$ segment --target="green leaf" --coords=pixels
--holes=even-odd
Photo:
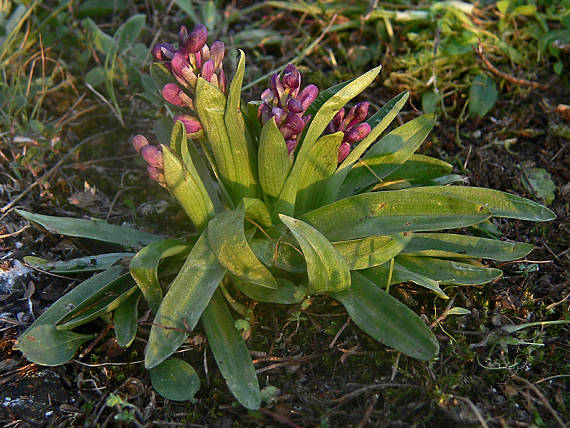
[[[333,134],[324,135],[315,142],[308,152],[307,159],[302,168],[298,182],[297,196],[295,204],[297,213],[301,214],[320,205],[321,197],[324,192],[327,180],[335,171],[338,165],[338,151],[344,135],[341,131]]]
[[[254,148],[247,143],[245,132],[245,124],[241,109],[241,92],[245,68],[245,56],[244,52],[240,50],[240,56],[234,77],[229,87],[227,102],[224,118],[234,163],[235,171],[235,188],[237,192],[234,200],[238,201],[245,197],[255,197],[257,194],[257,180],[255,176],[256,169],[255,158],[256,154]]]
[[[145,367],[149,369],[155,367],[175,352],[188,336],[187,332],[195,327],[201,315],[227,271],[218,263],[215,255],[210,250],[205,230],[192,249],[180,271],[172,283],[160,306],[150,333],[149,339],[145,352]]]
[[[63,317],[57,323],[56,329],[61,330],[69,330],[89,322],[115,310],[117,308],[133,294],[139,294],[138,287],[133,286],[134,282],[128,273],[104,287],[92,296],[74,307]]]
[[[305,260],[302,252],[294,246],[294,244],[286,240],[262,239],[255,239],[251,241],[250,245],[256,256],[264,265],[270,268],[275,268],[296,274],[305,274],[307,271]]]
[[[140,293],[134,293],[124,301],[114,312],[113,321],[115,336],[119,345],[124,348],[129,347],[135,339],[138,328],[137,319],[138,321],[138,304],[140,297]]]
[[[411,357],[423,360],[429,360],[437,356],[439,349],[438,342],[429,328],[411,309],[384,291],[375,284],[357,272],[352,272],[352,287],[342,292],[333,294],[334,298],[342,303],[356,325],[369,335],[378,341]]]
[[[127,49],[133,45],[143,29],[145,24],[146,16],[143,14],[135,14],[128,18],[119,28],[115,34],[114,39],[117,43],[117,46],[120,53]]]
[[[158,278],[158,267],[162,259],[177,255],[185,251],[188,247],[180,241],[172,239],[169,239],[153,243],[143,248],[133,257],[129,266],[131,275],[137,283],[151,310],[156,314],[162,300],[162,290]]]
[[[261,398],[257,376],[247,347],[235,326],[234,321],[227,307],[222,294],[219,290],[214,295],[202,316],[202,323],[208,340],[208,344],[213,354],[221,373],[225,380],[230,390],[239,402],[245,407],[252,410],[259,409],[261,402]]]
[[[488,207],[492,215],[497,217],[512,218],[523,220],[536,221],[549,221],[556,218],[554,212],[539,203],[530,200],[513,194],[485,188],[461,186],[432,186],[412,189],[408,191],[423,196],[438,194],[453,196],[480,203]]]
[[[435,115],[423,115],[397,128],[385,136],[364,155],[360,162],[354,165],[345,180],[340,191],[340,196],[349,196],[360,192],[373,184],[381,182],[385,177],[399,169],[402,164],[410,158],[423,142],[433,127],[435,120]]]
[[[164,174],[167,187],[176,198],[197,229],[201,230],[206,227],[208,221],[214,214],[214,207],[203,183],[193,165],[186,165],[190,168],[185,167],[178,156],[166,146],[162,145],[164,164]],[[174,129],[183,125],[179,122],[174,125]]]
[[[43,365],[57,365],[62,364],[70,359],[77,348],[82,343],[78,343],[79,337],[70,332],[56,331],[55,324],[69,312],[69,308],[74,307],[98,292],[102,288],[116,280],[122,275],[124,269],[120,266],[115,266],[107,270],[92,276],[78,285],[51,305],[17,340],[14,349],[20,350],[28,360]],[[76,345],[71,354],[67,353],[57,354],[57,349],[53,349],[54,354],[42,353],[41,346],[38,347],[38,342],[44,334],[47,340],[57,340],[58,336],[64,343]],[[74,338],[78,340],[68,340]]]
[[[258,160],[259,179],[262,189],[265,194],[273,198],[277,198],[286,180],[292,165],[292,164],[285,141],[275,122],[275,118],[272,118],[263,125],[259,139]]]
[[[160,364],[149,371],[153,388],[164,398],[174,401],[193,401],[195,395],[200,387],[200,380],[197,374],[191,365],[185,361],[180,359],[171,358],[164,361]]]
[[[318,139],[334,116],[344,105],[370,85],[380,72],[381,67],[378,66],[343,86],[337,85],[340,89],[326,100],[318,110],[310,122],[304,135],[301,140],[300,147],[293,166],[274,207],[274,215],[281,213],[289,215],[293,215],[295,210],[295,202],[297,194],[298,184],[304,164],[314,143]]]
[[[348,265],[337,249],[317,230],[308,224],[300,220],[280,214],[279,217],[283,223],[287,226],[299,243],[303,252],[306,261],[309,281],[309,293],[314,294],[345,290],[350,287],[350,273]]]
[[[276,288],[277,284],[272,274],[257,258],[248,244],[244,230],[244,210],[243,205],[238,209],[231,211],[228,210],[215,216],[209,223],[207,228],[209,245],[213,253],[217,256],[218,262],[234,275],[245,281],[254,283],[261,286],[271,288]]]
[[[409,244],[408,244],[401,253],[406,255],[436,257],[441,258],[483,258],[500,261],[509,261],[518,259],[527,255],[534,247],[532,244],[502,241],[494,239],[490,239],[464,235],[440,233],[416,233]]]
[[[471,118],[478,117],[482,118],[492,109],[497,99],[497,91],[496,84],[493,78],[490,77],[485,74],[479,74],[474,79],[471,85],[469,95],[469,114]]]
[[[417,154],[413,154],[410,158],[403,163],[399,168],[384,178],[383,184],[388,184],[400,181],[408,181],[413,184],[431,179],[434,179],[442,176],[449,175],[453,168],[453,166],[446,162],[435,158]]]
[[[95,22],[89,18],[85,18],[82,22],[83,27],[89,32],[93,41],[93,46],[100,52],[104,54],[108,54],[113,48],[114,42],[112,37],[100,30]]]
[[[556,186],[551,177],[550,173],[546,170],[542,168],[529,168],[523,167],[522,182],[525,188],[529,190],[538,198],[543,200],[548,206],[554,201],[555,197]]]
[[[435,293],[438,296],[444,299],[450,298],[440,289],[438,282],[419,273],[409,270],[397,263],[392,264],[390,263],[385,263],[385,264],[368,269],[362,271],[362,274],[380,286],[386,287],[387,288],[392,285],[408,282],[412,282]],[[388,279],[390,279],[390,284],[388,284]]]
[[[52,273],[61,274],[67,274],[89,272],[100,271],[108,269],[115,264],[134,256],[135,253],[109,253],[105,254],[83,257],[65,261],[59,261],[51,262],[45,259],[33,256],[24,256],[24,262],[30,265]]]
[[[223,185],[227,189],[235,203],[239,202],[238,195],[242,195],[243,189],[239,185],[239,178],[237,174],[238,169],[227,131],[224,117],[226,108],[226,97],[220,90],[202,78],[198,78],[196,87],[195,108],[201,122],[214,158],[217,169]]]
[[[480,265],[470,264],[466,263],[428,257],[417,257],[400,255],[396,257],[396,262],[409,270],[426,276],[440,283],[456,285],[476,285],[488,283],[502,276],[502,271],[498,269],[487,268]]]
[[[50,216],[38,214],[34,214],[26,211],[15,209],[16,213],[28,220],[39,224],[51,233],[91,239],[118,244],[128,248],[136,248],[165,238],[164,237],[123,226],[110,225],[104,221],[96,219],[88,219],[90,220]]]
[[[338,242],[333,242],[333,245],[343,257],[347,263],[350,270],[357,270],[383,264],[391,259],[401,252],[412,238],[412,233],[408,232],[388,236],[378,236]]]
[[[259,302],[283,304],[293,304],[302,302],[307,294],[307,288],[302,285],[295,285],[293,282],[281,277],[276,277],[278,285],[276,289],[270,289],[258,286],[256,284],[248,283],[238,280],[233,281],[234,285],[237,289],[248,297]]]
[[[96,337],[93,335],[80,334],[73,332],[56,330],[54,325],[48,324],[37,326],[28,334],[20,339],[20,348],[28,360],[44,366],[55,366],[63,364],[72,359],[79,346],[86,341]]]
[[[454,307],[446,311],[446,315],[470,315],[471,313],[471,311],[465,308],[459,307]]]
[[[422,194],[415,189],[409,189],[363,194],[344,199],[322,207],[305,214],[301,218],[324,234],[330,241],[338,241],[372,236],[385,235],[409,231],[429,231],[462,227],[482,222],[490,216],[489,210],[484,205],[444,194]]]
[[[157,89],[162,90],[165,85],[169,83],[177,83],[176,79],[172,75],[165,66],[161,63],[156,62],[151,64],[150,69],[150,74],[153,80],[157,87]]]
[[[245,211],[245,218],[253,220],[261,226],[268,227],[272,227],[271,215],[266,205],[260,199],[252,198],[243,198],[241,202]]]

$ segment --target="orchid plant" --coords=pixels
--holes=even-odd
[[[173,239],[95,220],[60,218],[19,211],[21,215],[55,233],[121,244],[127,251],[56,262],[29,257],[25,261],[55,273],[95,272],[46,310],[17,340],[17,346],[31,362],[51,366],[68,362],[82,344],[94,336],[74,329],[101,317],[113,325],[118,345],[129,348],[137,336],[139,313],[145,303],[152,321],[143,359],[156,391],[171,400],[191,400],[199,387],[199,377],[187,361],[173,357],[200,322],[222,376],[238,401],[249,410],[261,407],[260,388],[247,346],[236,325],[235,315],[247,319],[252,316],[247,301],[294,305],[322,293],[341,303],[356,325],[379,342],[418,360],[431,360],[439,354],[438,341],[420,317],[388,292],[393,284],[412,283],[447,300],[446,286],[484,284],[500,278],[501,271],[482,264],[481,259],[505,261],[523,257],[534,248],[529,244],[472,236],[467,228],[500,217],[536,221],[553,220],[554,214],[544,206],[518,196],[489,189],[463,186],[463,177],[451,173],[452,165],[431,157],[414,154],[435,124],[435,116],[426,114],[385,132],[406,102],[408,93],[398,95],[369,117],[370,103],[347,104],[376,80],[381,67],[320,92],[315,85],[303,85],[300,71],[291,64],[272,77],[269,88],[263,91],[259,100],[242,105],[241,94],[246,59],[243,51],[229,85],[223,68],[224,44],[218,40],[208,47],[206,27],[198,26],[189,32],[182,26],[177,46],[165,43],[154,46],[151,75],[175,113],[170,141],[153,146],[143,134],[133,137],[132,144],[146,162],[149,176],[172,194],[194,226]]]

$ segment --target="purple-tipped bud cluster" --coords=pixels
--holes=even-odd
[[[149,144],[147,138],[142,135],[136,135],[132,140],[133,147],[143,158],[147,164],[147,171],[151,179],[159,183],[160,185],[165,186],[163,153],[161,148],[153,145]]]
[[[310,119],[310,115],[304,115],[307,109],[316,98],[318,94],[318,88],[314,85],[308,85],[301,92],[301,76],[295,65],[289,64],[284,70],[282,76],[275,74],[272,77],[270,87],[261,93],[261,98],[263,102],[258,109],[258,116],[263,125],[273,117],[286,142],[289,154],[294,151],[298,143],[297,139]]]
[[[351,146],[365,138],[370,133],[371,129],[370,124],[363,122],[368,115],[369,106],[369,102],[360,102],[350,109],[347,115],[344,108],[339,110],[328,125],[325,132],[328,134],[339,132],[343,132],[344,136],[338,152],[338,163],[342,162],[347,157],[351,150]]]
[[[167,83],[162,90],[162,96],[168,102],[178,107],[194,110],[193,98],[198,78],[202,77],[226,94],[226,78],[222,65],[225,52],[224,42],[216,41],[209,47],[206,43],[208,34],[205,25],[198,25],[189,32],[185,26],[180,26],[178,47],[168,43],[159,43],[153,47],[152,52],[154,59],[163,63],[175,78],[178,83]],[[196,137],[201,135],[202,126],[196,117],[184,114],[176,116],[174,121],[181,120],[185,125],[188,136]]]

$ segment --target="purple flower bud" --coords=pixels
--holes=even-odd
[[[303,111],[306,111],[309,106],[314,102],[318,95],[319,90],[316,85],[310,84],[303,89],[297,97],[297,99],[301,102],[303,107]]]
[[[272,76],[271,83],[271,88],[277,100],[281,100],[284,95],[284,89],[279,78],[279,74],[275,74]]]
[[[357,123],[361,122],[365,119],[368,114],[368,112],[370,104],[369,102],[360,102],[353,108],[355,109],[354,116],[354,120],[358,121]]]
[[[351,147],[349,143],[345,142],[344,142],[340,145],[338,153],[338,163],[340,163],[347,157],[350,152]]]
[[[223,69],[220,69],[218,73],[218,82],[219,88],[225,95],[227,87],[226,78],[226,77]]]
[[[140,153],[143,158],[147,163],[149,165],[155,168],[164,169],[163,156],[162,151],[156,146],[151,145],[147,145],[141,149]]]
[[[165,43],[160,43],[155,45],[152,49],[151,53],[155,60],[160,61],[167,61],[173,58],[175,52],[175,48],[171,44]]]
[[[179,121],[183,123],[187,134],[189,136],[198,132],[202,130],[202,126],[199,120],[195,117],[191,115],[184,114],[174,116],[174,122]]]
[[[207,60],[211,59],[210,49],[207,44],[204,44],[204,45],[200,51],[200,55],[202,60],[202,62],[209,61]]]
[[[149,143],[146,137],[142,135],[135,135],[132,140],[132,144],[135,149],[139,154],[141,150],[144,147],[149,145]]]
[[[214,74],[215,68],[215,64],[213,60],[207,60],[203,65],[201,71],[201,76],[210,83],[212,81],[212,77]]]
[[[271,108],[266,104],[261,104],[258,109],[258,119],[262,122],[260,123],[264,124],[273,116]]]
[[[297,145],[297,140],[295,139],[288,139],[284,142],[286,142],[287,149],[289,154],[291,154],[295,149]]]
[[[284,124],[279,128],[285,139],[288,139],[301,133],[306,123],[297,115],[293,113],[289,113],[286,119]]]
[[[267,88],[269,89],[264,90],[261,95],[261,98],[263,102],[269,104],[274,98],[275,97],[271,89]]]
[[[285,88],[293,89],[294,90],[299,88],[300,84],[301,77],[299,72],[295,66],[291,64],[288,64],[285,69],[283,75],[282,81]]]
[[[195,88],[197,77],[194,72],[193,72],[187,59],[187,55],[179,52],[177,52],[174,56],[171,61],[171,69],[173,73],[177,78],[181,77],[186,84],[186,88],[189,85]]]
[[[223,42],[219,41],[215,41],[212,45],[210,49],[210,59],[213,59],[215,63],[215,67],[216,71],[221,65],[224,57],[225,51],[225,47]]]
[[[177,84],[171,83],[167,83],[164,87],[162,91],[162,95],[165,100],[170,103],[177,106],[182,107],[186,104],[184,102],[179,95],[180,89]]]
[[[188,36],[187,44],[186,42],[185,46],[186,50],[190,53],[195,53],[199,52],[207,41],[207,28],[203,25],[195,26]]]
[[[186,26],[182,25],[181,26],[179,30],[179,48],[181,49],[185,49],[185,47],[188,42],[189,36],[188,31]]]
[[[278,127],[281,125],[286,118],[286,111],[276,106],[271,109],[271,115],[275,117],[275,120]]]
[[[291,112],[295,113],[299,113],[303,112],[303,106],[301,102],[294,98],[290,97],[287,102],[287,107]]]
[[[331,122],[333,125],[333,132],[344,131],[344,125],[343,120],[345,115],[345,111],[343,107],[336,113]]]
[[[352,144],[356,143],[364,138],[370,133],[371,129],[370,125],[366,123],[360,123],[352,128],[347,132],[345,134],[343,141]]]
[[[166,186],[165,178],[164,175],[163,171],[157,168],[156,168],[149,165],[148,164],[147,169],[148,174],[152,180],[158,183],[164,187]]]

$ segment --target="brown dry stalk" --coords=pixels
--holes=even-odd
[[[550,89],[550,85],[545,85],[537,82],[531,81],[525,79],[517,78],[502,71],[496,68],[489,60],[484,53],[482,44],[479,39],[477,47],[472,47],[475,53],[485,65],[489,71],[513,84],[521,86],[529,86],[535,89],[547,90]]]

